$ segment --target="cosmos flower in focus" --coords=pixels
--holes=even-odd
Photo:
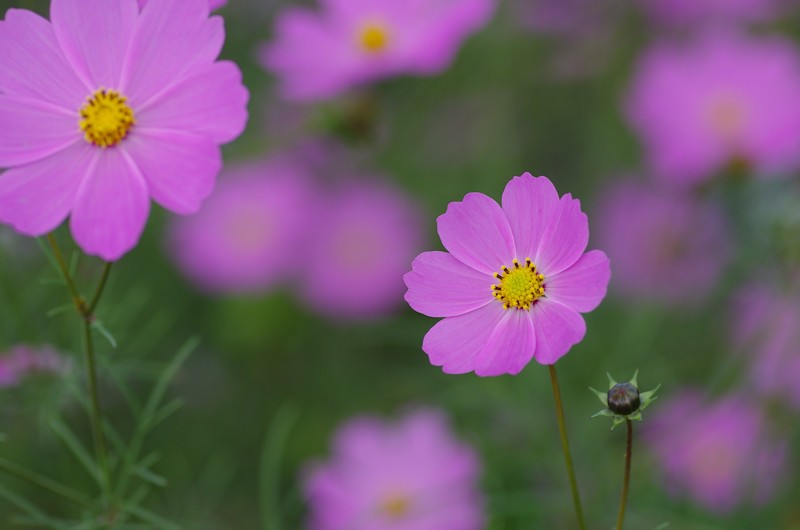
[[[788,463],[786,441],[775,437],[762,413],[747,400],[737,396],[729,396],[707,404],[697,392],[686,391],[660,404],[651,416],[652,420],[645,425],[645,439],[664,476],[667,490],[675,496],[685,496],[716,514],[728,513],[741,506],[766,504],[778,490]]]
[[[476,451],[455,439],[443,414],[428,410],[411,413],[395,422],[388,422],[372,417],[362,417],[351,420],[341,427],[335,438],[331,457],[327,461],[314,464],[306,475],[302,486],[310,508],[309,529],[315,530],[478,530],[484,527],[483,500],[477,486],[481,466]]]
[[[353,319],[378,317],[386,314],[402,305],[403,285],[402,277],[408,262],[420,249],[424,238],[419,220],[419,213],[413,201],[399,190],[374,178],[354,179],[327,193],[313,216],[315,227],[309,238],[302,267],[297,267],[298,278],[296,285],[301,297],[310,309],[333,318]]]
[[[242,132],[246,122],[248,93],[242,84],[240,71],[234,63],[216,61],[224,40],[223,19],[209,16],[208,0],[153,0],[140,12],[136,0],[52,0],[50,22],[27,10],[9,9],[0,25],[0,153],[0,167],[8,168],[0,176],[0,220],[26,235],[39,236],[56,229],[69,215],[72,234],[83,251],[113,262],[135,246],[148,218],[151,200],[178,214],[194,213],[212,189],[221,164],[220,144],[230,142]]]
[[[733,317],[731,335],[735,342],[735,347],[741,350],[748,367],[745,371],[749,383],[761,396],[778,400],[787,407],[800,411],[800,326],[800,302],[795,289],[781,295],[776,289],[763,285],[754,284],[743,287],[735,296],[731,307],[736,308]]]
[[[39,374],[64,375],[71,369],[71,362],[49,346],[37,347],[32,347],[24,345],[13,346],[8,352],[0,354],[0,388],[14,387],[22,383],[25,378]]]
[[[610,186],[601,197],[599,203],[597,240],[613,261],[616,273],[611,288],[631,299],[654,300],[669,304],[682,306],[703,302],[714,289],[732,252],[725,214],[715,205],[689,195],[630,181],[622,181]]]
[[[430,330],[423,341],[423,348],[433,365],[442,366],[445,373],[464,373],[472,371],[481,376],[519,373],[533,357],[541,364],[553,364],[585,337],[586,325],[581,313],[594,310],[605,296],[610,274],[608,257],[600,251],[585,252],[589,236],[588,218],[580,209],[580,202],[568,194],[560,198],[553,184],[545,177],[534,178],[528,173],[510,180],[503,193],[502,207],[482,193],[468,193],[462,202],[451,202],[446,212],[438,218],[438,233],[447,252],[424,252],[413,261],[411,271],[404,276],[408,289],[405,299],[414,310],[432,317],[445,317]]]
[[[288,100],[313,101],[333,98],[354,87],[401,74],[433,75],[448,67],[464,40],[487,23],[494,9],[494,0],[321,0],[321,8],[317,11],[295,7],[284,10],[277,18],[274,41],[263,47],[260,55],[263,66],[274,73],[279,79],[281,95]]]
[[[640,0],[645,9],[654,21],[659,24],[684,28],[688,26],[706,26],[711,25],[769,21],[779,16],[781,12],[781,0]]]
[[[212,11],[217,9],[227,4],[227,0],[208,0],[209,7]],[[139,4],[140,8],[144,8],[144,6],[151,0],[137,0]]]
[[[759,176],[781,176],[800,167],[800,64],[800,55],[795,44],[780,37],[750,37],[727,31],[712,31],[691,42],[682,44],[660,43],[645,52],[636,66],[626,103],[627,117],[644,146],[647,159],[652,171],[665,182],[681,185],[699,184],[735,166],[747,168]]]
[[[310,228],[311,217],[307,213],[314,210],[313,183],[298,165],[277,161],[264,161],[234,168],[224,173],[214,193],[196,215],[174,219],[169,239],[169,250],[181,270],[202,289],[212,292],[245,293],[261,292],[281,281],[293,277],[297,271],[295,266]]]

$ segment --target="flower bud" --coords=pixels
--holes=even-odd
[[[629,382],[615,384],[607,393],[607,399],[608,409],[615,414],[626,416],[631,414],[638,410],[640,406],[640,398],[638,388]]]

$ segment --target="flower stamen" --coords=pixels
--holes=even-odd
[[[389,41],[389,33],[387,29],[383,24],[375,23],[368,23],[363,26],[359,32],[358,41],[361,48],[369,53],[378,53],[383,51],[388,47]]]
[[[117,91],[100,88],[91,97],[87,98],[87,102],[79,111],[80,116],[79,125],[87,142],[104,149],[118,144],[127,136],[131,128],[136,123],[133,111],[127,103],[127,98],[123,96]]]
[[[544,276],[537,272],[537,268],[530,258],[526,258],[525,263],[521,264],[516,258],[512,262],[513,269],[506,266],[501,267],[502,273],[495,273],[494,277],[501,283],[492,285],[492,292],[494,297],[503,303],[504,310],[513,307],[520,309],[529,310],[536,300],[545,295]]]

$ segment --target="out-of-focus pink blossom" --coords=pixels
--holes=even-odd
[[[314,530],[477,530],[484,526],[483,500],[477,486],[480,465],[476,452],[453,436],[443,414],[432,411],[419,411],[409,414],[393,424],[374,417],[355,418],[342,426],[333,443],[333,453],[327,461],[314,464],[304,479],[303,489],[310,505],[309,529]]]
[[[206,201],[198,214],[174,220],[169,239],[170,252],[181,270],[203,289],[212,292],[248,293],[260,292],[300,273],[305,240],[311,226],[316,206],[311,178],[305,172],[300,164],[287,159],[252,163],[229,170],[220,181],[214,194]]]
[[[18,345],[13,347],[8,351],[0,355],[0,388],[4,388],[18,386],[28,377],[39,374],[64,375],[71,369],[71,362],[49,346],[33,347],[25,345]]]
[[[715,205],[689,195],[633,181],[621,181],[608,188],[599,200],[597,242],[607,252],[614,265],[615,272],[612,289],[629,298],[652,299],[665,303],[685,306],[701,302],[713,291],[730,255],[731,246],[724,213]]]
[[[800,55],[794,42],[778,37],[749,37],[732,31],[710,31],[687,44],[659,43],[646,51],[637,64],[625,106],[629,120],[644,146],[647,160],[655,174],[665,182],[681,185],[698,184],[724,171],[733,164],[747,166],[759,176],[782,175],[800,166],[800,63]]]
[[[227,4],[227,0],[208,0],[210,10],[214,10],[219,8]],[[138,0],[139,5],[140,9],[144,7],[150,0]]]
[[[494,7],[494,0],[322,0],[318,11],[295,7],[286,9],[277,18],[275,40],[262,48],[261,63],[279,77],[281,95],[287,99],[302,101],[322,100],[338,96],[350,88],[401,74],[431,75],[444,70],[451,62],[465,38],[488,22]]]
[[[314,225],[302,261],[295,267],[297,274],[296,287],[308,308],[334,318],[368,318],[384,315],[401,306],[403,298],[403,275],[409,262],[422,245],[423,239],[418,209],[405,194],[386,183],[378,182],[375,177],[353,180],[330,191],[310,216]]]
[[[655,23],[683,28],[687,27],[737,23],[760,22],[773,19],[780,15],[782,0],[639,0]]]
[[[739,396],[729,396],[714,402],[706,402],[698,392],[685,391],[655,407],[645,429],[645,440],[664,475],[667,488],[673,495],[687,497],[715,513],[723,514],[745,505],[762,505],[772,498],[781,482],[787,462],[787,445],[785,440],[776,437],[759,409],[751,401]]]
[[[747,364],[745,372],[748,381],[763,397],[779,399],[781,403],[791,408],[800,409],[800,301],[796,289],[780,294],[773,288],[762,285],[753,284],[745,287],[735,295],[732,305],[734,309],[732,336],[735,341],[734,347],[741,351]]]

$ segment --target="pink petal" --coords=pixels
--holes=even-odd
[[[445,318],[436,324],[425,336],[422,348],[428,355],[432,364],[436,366],[442,366],[444,372],[452,374],[466,373],[474,370],[477,357],[487,343],[493,331],[503,316],[505,311],[500,303],[490,303],[476,310],[457,316]]]
[[[147,187],[154,200],[167,209],[180,214],[196,213],[202,202],[211,192],[222,163],[220,148],[215,142],[204,136],[174,131],[154,131],[139,129],[125,141],[125,149],[135,161],[147,183]]]
[[[572,198],[570,194],[566,194],[560,201],[544,233],[534,262],[546,278],[564,270],[577,261],[584,251],[588,243],[589,232],[587,215],[580,210],[580,201]]]
[[[412,261],[412,271],[403,276],[408,290],[404,298],[414,310],[431,317],[446,317],[460,315],[479,308],[494,300],[491,289],[494,278],[470,268],[446,252],[424,252]]]
[[[182,82],[189,73],[211,65],[219,55],[225,36],[223,20],[219,17],[209,17],[208,0],[150,0],[143,10],[130,44],[130,59],[123,76],[121,89],[137,107],[145,106],[149,100],[175,83]]]
[[[44,158],[64,149],[70,145],[83,140],[78,125],[77,111],[71,116],[52,104],[31,99],[21,99],[17,97],[0,94],[0,167],[9,167],[29,163]]]
[[[450,203],[446,212],[437,218],[438,232],[443,244],[454,257],[474,269],[491,275],[500,270],[503,265],[509,265],[514,256],[514,240],[507,220],[501,208],[494,200],[480,193],[468,193],[463,201]]]
[[[582,340],[586,331],[586,326],[583,317],[574,309],[556,301],[547,299],[540,299],[532,307],[534,328],[536,336],[536,351],[534,357],[541,364],[547,365],[552,364],[568,352],[571,347]]]
[[[64,150],[34,163],[9,169],[0,175],[0,221],[13,225],[15,229],[26,235],[37,236],[47,233],[57,227],[67,216],[72,208],[78,188],[89,170],[95,149],[87,143],[79,142]]]
[[[582,313],[591,311],[597,307],[606,295],[608,283],[611,275],[609,259],[602,251],[594,250],[585,254],[569,268],[547,279],[545,286],[547,297],[567,305]]]
[[[95,150],[95,156],[92,167],[80,189],[70,220],[71,229],[74,239],[87,254],[96,255],[107,261],[115,261],[135,246],[142,232],[149,213],[149,197],[145,181],[136,165],[122,149],[111,148],[101,151]]]
[[[65,55],[86,85],[98,89],[102,87],[118,89],[122,72],[127,60],[128,45],[138,17],[139,10],[135,0],[51,0],[51,21],[56,36]]]
[[[504,314],[475,362],[475,373],[480,376],[495,376],[503,374],[518,374],[534,356],[536,341],[532,319],[529,311],[513,309],[504,310]]]
[[[146,106],[137,109],[137,123],[144,127],[150,127],[188,131],[209,136],[218,143],[227,143],[239,136],[244,129],[247,121],[247,103],[249,96],[247,89],[242,84],[241,72],[235,64],[227,61],[215,63],[195,72],[159,95]]]
[[[16,95],[43,100],[63,108],[76,114],[83,101],[92,91],[81,82],[63,53],[49,22],[31,11],[18,9],[11,9],[6,12],[5,20],[0,22],[0,92],[10,95]]]
[[[528,172],[521,176],[515,177],[508,183],[503,193],[502,202],[503,210],[507,217],[516,243],[516,257],[521,260],[528,258],[534,259],[549,221],[553,218],[559,203],[559,196],[551,181],[546,177],[542,176],[537,178],[532,177]]]

